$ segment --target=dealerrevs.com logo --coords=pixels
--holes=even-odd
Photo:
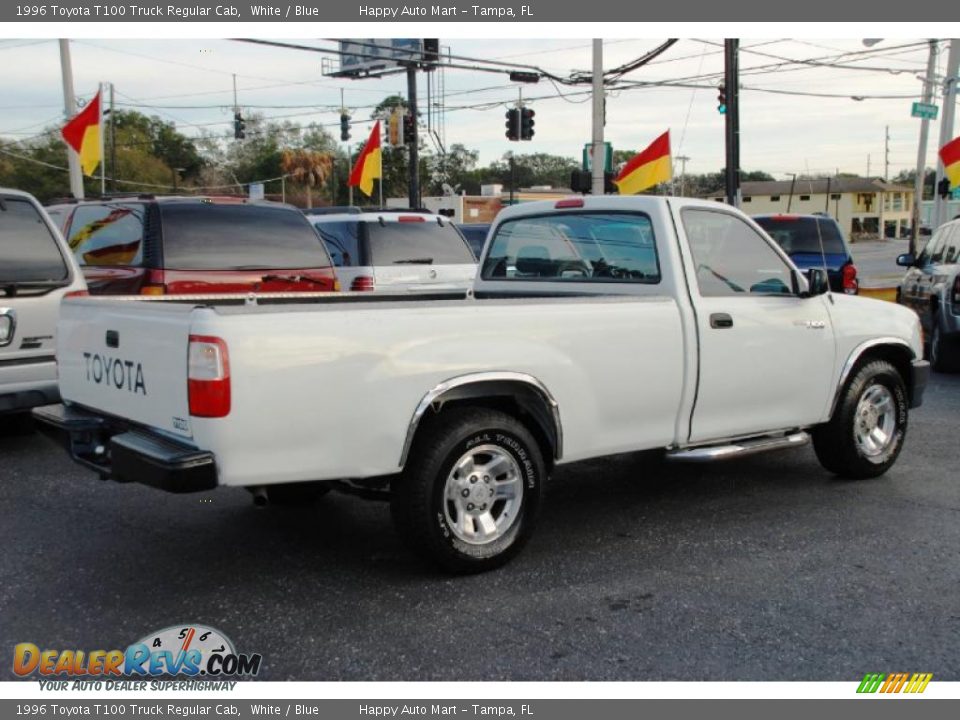
[[[900,693],[911,694],[923,693],[933,677],[932,673],[867,673],[858,687],[856,692],[870,694],[874,693],[889,694],[896,694]]]
[[[71,680],[85,679],[106,681],[177,676],[186,678],[219,680],[254,677],[259,673],[262,655],[237,653],[233,644],[223,633],[213,628],[197,624],[184,624],[170,627],[148,635],[122,650],[41,649],[37,644],[26,642],[15,645],[13,668],[15,674],[21,677],[39,676],[42,680],[55,678]]]

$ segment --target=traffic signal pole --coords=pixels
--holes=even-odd
[[[951,38],[944,89],[943,112],[941,119],[939,149],[952,140],[957,91],[958,75],[960,71],[960,40]],[[941,197],[937,191],[944,176],[944,165],[938,154],[937,171],[935,189],[935,220],[934,229],[947,221],[947,211],[946,198]]]
[[[727,104],[725,116],[725,135],[726,157],[725,180],[726,200],[728,204],[736,207],[740,207],[740,173],[739,150],[739,116],[738,39],[726,39],[724,45],[724,58],[725,62],[724,81],[727,99]]]
[[[408,184],[409,204],[412,209],[420,207],[418,141],[417,133],[414,131],[414,137],[409,141],[409,179]],[[413,119],[413,126],[416,130],[417,122],[417,68],[415,63],[411,63],[407,67],[408,111]]]
[[[909,253],[917,255],[919,230],[921,219],[921,205],[923,196],[929,128],[929,117],[922,117],[921,122],[916,172],[914,201],[912,209],[911,230],[909,242]],[[929,42],[929,51],[928,60],[922,95],[922,102],[927,105],[932,104],[938,42],[932,38]]]
[[[59,43],[64,101],[65,122],[69,120],[78,112],[75,98],[70,53],[69,40],[61,39]],[[71,193],[75,199],[84,199],[84,192],[83,179],[78,154],[68,147],[67,152]]]

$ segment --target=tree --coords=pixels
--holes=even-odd
[[[332,157],[329,153],[317,152],[301,148],[299,149],[284,149],[281,154],[281,171],[295,182],[304,186],[307,194],[306,208],[312,207],[312,199],[311,188],[315,186],[319,187],[325,185],[331,174],[333,163]]]

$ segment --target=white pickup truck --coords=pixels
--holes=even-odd
[[[512,557],[531,534],[547,475],[558,464],[625,452],[662,449],[671,460],[706,461],[804,444],[812,436],[817,457],[828,471],[850,478],[877,477],[894,463],[904,443],[909,408],[920,405],[930,368],[922,358],[920,327],[915,313],[890,303],[830,293],[822,269],[804,276],[756,224],[732,207],[692,199],[607,196],[525,204],[502,211],[491,230],[473,290],[458,297],[376,296],[348,293],[266,297],[78,298],[64,301],[58,335],[59,376],[64,403],[35,410],[36,419],[81,462],[105,477],[183,492],[244,485],[261,499],[329,485],[389,493],[395,526],[409,545],[453,571],[491,569]]]

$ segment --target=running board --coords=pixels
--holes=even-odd
[[[756,438],[744,440],[729,444],[681,449],[666,452],[666,456],[669,460],[684,462],[710,462],[738,457],[743,457],[768,451],[800,447],[807,444],[810,440],[809,434],[805,432],[796,432],[785,436]]]

